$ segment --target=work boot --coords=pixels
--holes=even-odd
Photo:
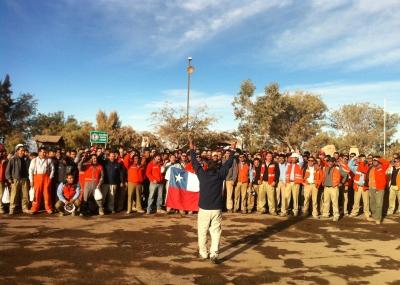
[[[220,261],[217,256],[212,256],[214,257],[210,257],[210,261],[214,264],[220,264]]]
[[[104,216],[104,209],[103,208],[99,208],[99,214],[100,216]]]

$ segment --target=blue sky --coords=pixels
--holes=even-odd
[[[210,113],[220,119],[212,128],[220,130],[231,130],[236,127],[231,106],[232,99],[238,91],[242,80],[252,79],[260,94],[269,82],[278,82],[284,91],[304,90],[319,94],[332,110],[346,103],[369,102],[383,106],[383,97],[387,98],[388,112],[400,112],[400,1],[392,0],[371,1],[316,0],[312,1],[274,0],[224,1],[206,0],[166,1],[158,0],[138,1],[116,0],[0,0],[0,77],[10,74],[15,94],[30,92],[39,100],[39,111],[47,113],[60,110],[81,120],[94,121],[97,110],[118,111],[124,125],[131,125],[137,130],[151,130],[149,115],[167,101],[176,106],[185,106],[187,77],[186,71],[187,57],[192,56],[196,70],[192,79],[192,106],[207,104]]]

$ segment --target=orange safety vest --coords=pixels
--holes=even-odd
[[[303,174],[302,169],[299,164],[294,164],[295,169],[294,170],[294,181],[290,181],[290,175],[292,170],[293,164],[292,165],[291,163],[287,165],[286,174],[286,183],[293,182],[296,184],[302,184],[303,182]]]
[[[262,163],[260,175],[260,180],[263,181],[264,181],[263,179],[265,172],[265,168],[268,168],[267,174],[268,176],[268,184],[271,184],[275,182],[275,167],[276,167],[274,163],[272,161],[267,167],[264,163],[263,165]]]
[[[314,183],[317,189],[321,185],[323,176],[322,170],[320,169],[314,169]],[[309,184],[308,179],[310,176],[310,171],[308,167],[305,172],[304,180],[303,184],[306,185],[308,185]]]
[[[248,183],[249,179],[249,165],[246,163],[243,164],[239,163],[238,168],[239,168],[238,173],[238,182],[243,183]]]

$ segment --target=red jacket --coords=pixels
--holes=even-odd
[[[1,161],[0,162],[0,182],[4,182],[6,181],[5,176],[6,169],[8,161],[7,160],[3,160]]]
[[[151,161],[147,166],[146,171],[146,175],[148,178],[150,182],[156,181],[158,183],[162,183],[164,178],[161,172],[161,164],[157,164],[153,161]]]
[[[128,182],[138,184],[144,183],[143,182],[145,178],[145,167],[141,165],[134,165],[132,160],[129,154],[127,154],[124,158],[123,163],[124,165],[127,170],[127,178]]]
[[[86,169],[84,173],[85,183],[90,182],[94,182],[97,184],[98,184],[101,177],[102,170],[102,166],[98,164],[94,166],[93,165],[89,165],[87,169]]]
[[[70,201],[75,195],[77,191],[76,190],[76,186],[75,184],[69,185],[70,184],[65,184],[63,187],[63,195],[67,201]]]
[[[195,171],[191,162],[189,163],[187,163],[184,168],[186,171],[193,173],[195,173]]]

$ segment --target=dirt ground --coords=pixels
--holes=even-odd
[[[14,217],[0,216],[0,284],[16,284],[336,284],[400,284],[400,217],[386,218],[381,226],[365,221],[362,217],[342,219],[338,222],[308,218],[284,218],[253,214],[224,214],[220,257],[223,263],[216,265],[197,259],[196,216],[164,215],[158,214],[150,216],[136,214],[128,216],[122,213],[101,217],[61,217],[42,214],[34,217],[22,215]]]

